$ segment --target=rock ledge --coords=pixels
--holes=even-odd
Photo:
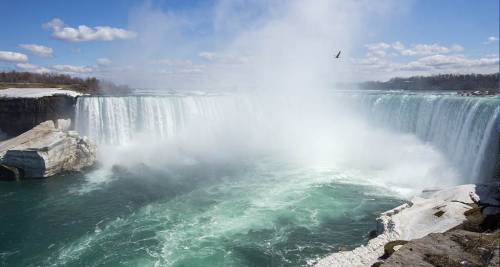
[[[64,172],[79,171],[86,167],[92,166],[96,159],[96,146],[86,137],[80,137],[77,132],[68,130],[71,124],[71,120],[60,120],[53,121],[45,121],[32,129],[18,136],[0,143],[0,179],[9,180],[18,180],[28,178],[43,178]]]
[[[440,190],[425,191],[419,196],[411,200],[411,204],[404,204],[381,214],[377,221],[377,230],[379,235],[368,242],[368,244],[361,246],[351,251],[343,251],[337,252],[319,260],[315,266],[348,266],[352,267],[359,266],[370,266],[376,262],[384,253],[384,247],[388,242],[398,240],[410,240],[422,238],[431,233],[443,233],[461,224],[466,219],[464,212],[471,209],[471,205],[478,200],[491,202],[492,192],[499,189],[497,185],[480,185],[468,184]]]

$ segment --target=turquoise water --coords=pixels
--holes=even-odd
[[[98,169],[86,176],[60,176],[45,180],[36,180],[17,183],[2,183],[0,187],[0,262],[2,266],[289,266],[306,265],[308,261],[341,249],[348,249],[366,242],[368,233],[376,228],[375,221],[377,214],[400,204],[401,200],[390,191],[365,183],[362,176],[330,170],[301,168],[288,164],[261,159],[257,161],[242,161],[229,165],[219,164],[180,166],[166,166],[160,170],[138,165],[131,169],[118,168],[101,180],[93,178],[103,174]]]
[[[78,131],[99,143],[99,166],[91,172],[16,183],[0,182],[0,266],[304,266],[332,252],[350,249],[367,242],[369,232],[376,229],[375,219],[379,213],[403,203],[402,196],[392,190],[408,195],[426,187],[451,185],[488,179],[495,170],[492,162],[496,159],[498,140],[497,134],[498,106],[494,98],[462,98],[450,95],[425,94],[362,93],[307,99],[282,98],[272,99],[244,96],[166,96],[82,97],[78,99],[75,124]]]

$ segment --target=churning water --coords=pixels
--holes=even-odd
[[[101,166],[86,175],[60,176],[45,180],[3,184],[0,188],[0,262],[7,266],[301,266],[331,252],[354,247],[367,241],[368,232],[375,229],[376,214],[401,204],[405,195],[427,186],[436,186],[485,180],[492,175],[498,144],[498,104],[495,98],[467,98],[448,95],[359,92],[334,94],[312,99],[277,98],[270,101],[261,97],[228,95],[193,96],[81,97],[77,103],[76,128],[99,144]]]

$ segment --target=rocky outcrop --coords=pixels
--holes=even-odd
[[[443,233],[439,233],[431,234],[420,239],[412,241],[405,245],[397,251],[388,259],[379,266],[388,267],[411,266],[433,267],[440,266],[468,266],[473,267],[486,266],[497,267],[500,261],[500,256],[498,244],[500,240],[500,231],[482,233],[469,231],[462,229],[454,229]]]
[[[47,120],[70,119],[74,118],[77,93],[55,89],[47,89],[20,88],[16,89],[10,89],[0,90],[0,131],[11,137],[16,136],[31,129],[37,125]]]
[[[397,266],[420,266],[424,267],[443,266],[498,266],[500,262],[500,194],[499,187],[492,186],[486,196],[476,198],[476,195],[471,195],[473,209],[465,211],[466,220],[464,223],[444,233],[432,233],[422,238],[410,241],[405,244],[386,259],[378,263],[378,266],[396,267]]]
[[[466,219],[464,212],[468,211],[477,202],[497,203],[494,194],[499,191],[497,185],[478,185],[468,184],[454,187],[442,190],[433,190],[425,191],[419,196],[412,199],[411,203],[404,204],[396,208],[381,214],[377,221],[377,231],[379,235],[368,242],[368,244],[361,246],[351,251],[343,251],[334,253],[318,261],[315,266],[353,266],[372,266],[375,262],[378,266],[382,263],[377,263],[387,250],[386,244],[392,241],[399,240],[410,240],[422,238],[431,233],[443,233],[463,223]],[[393,244],[392,250],[397,250],[403,243],[403,242]],[[489,210],[495,209],[495,207],[490,207]]]
[[[69,120],[58,120],[54,121],[47,121],[42,123],[30,130],[16,137],[0,143],[0,178],[7,179],[40,178],[48,177],[59,173],[71,171],[79,171],[94,164],[96,157],[96,147],[88,138],[79,136],[77,132],[69,130],[71,123]]]

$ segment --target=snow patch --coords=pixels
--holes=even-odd
[[[64,90],[61,88],[7,88],[9,89],[0,90],[0,98],[39,98],[47,96],[61,95],[65,95],[75,97],[82,95],[82,94],[77,92],[68,90]]]
[[[352,267],[361,266],[370,266],[377,261],[379,257],[383,255],[384,251],[384,245],[390,241],[397,240],[409,240],[421,238],[431,233],[442,233],[462,223],[465,219],[464,212],[470,208],[468,203],[472,204],[471,196],[479,199],[478,192],[486,192],[490,186],[484,185],[467,184],[440,190],[430,190],[422,192],[419,196],[412,199],[410,203],[404,204],[393,209],[385,212],[377,219],[377,230],[380,235],[361,246],[351,251],[343,251],[332,254],[318,261],[315,266],[322,267],[333,267],[348,266]],[[435,213],[442,214],[439,216]]]

